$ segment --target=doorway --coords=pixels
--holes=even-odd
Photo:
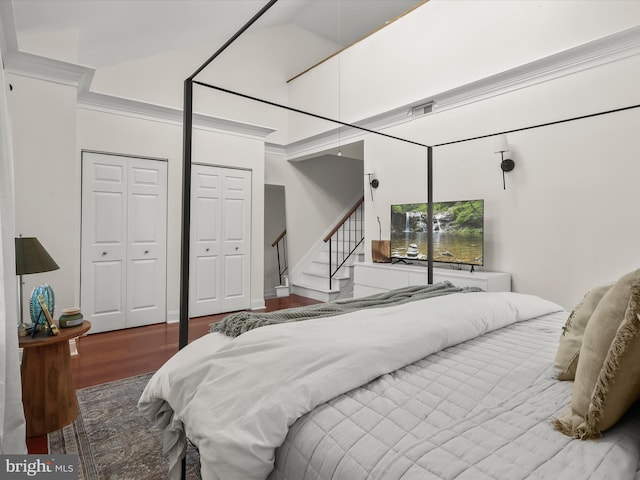
[[[265,298],[277,297],[276,286],[284,285],[285,280],[283,275],[288,275],[287,267],[288,263],[286,243],[287,240],[286,235],[282,236],[286,231],[285,187],[281,185],[275,185],[265,184],[265,200],[264,204],[265,208],[264,225],[265,232],[264,239],[264,274]]]

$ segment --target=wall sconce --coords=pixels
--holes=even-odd
[[[515,166],[514,160],[504,157],[505,152],[509,152],[509,145],[507,139],[505,135],[500,135],[495,138],[494,142],[494,153],[501,153],[501,167],[503,174],[503,189],[506,190],[505,173],[513,170]]]
[[[367,173],[367,175],[369,179],[369,181],[371,196],[372,202],[373,200],[373,189],[374,189],[378,188],[380,183],[378,179],[376,177],[375,173]]]

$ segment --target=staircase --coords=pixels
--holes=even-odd
[[[322,248],[315,254],[312,260],[303,270],[298,279],[296,279],[292,286],[292,292],[298,295],[319,300],[325,302],[353,297],[353,265],[358,262],[364,261],[364,255],[362,243],[333,277],[331,288],[329,286],[329,256],[328,245],[324,244]]]
[[[292,281],[292,292],[299,295],[325,302],[353,297],[353,265],[364,260],[364,196],[340,221],[324,239],[315,252]]]

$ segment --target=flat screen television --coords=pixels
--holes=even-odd
[[[484,200],[461,200],[463,201],[433,202],[433,261],[438,262],[462,265],[480,266],[484,265]],[[428,223],[427,203],[391,205],[390,249],[392,261],[427,260]]]

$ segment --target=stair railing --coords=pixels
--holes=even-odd
[[[271,246],[276,248],[278,266],[278,270],[279,278],[280,285],[283,285],[283,275],[287,272],[288,268],[288,261],[286,253],[286,228],[273,242]]]
[[[364,195],[344,216],[324,239],[324,243],[329,242],[329,288],[332,289],[332,279],[343,265],[348,260],[364,239]]]

